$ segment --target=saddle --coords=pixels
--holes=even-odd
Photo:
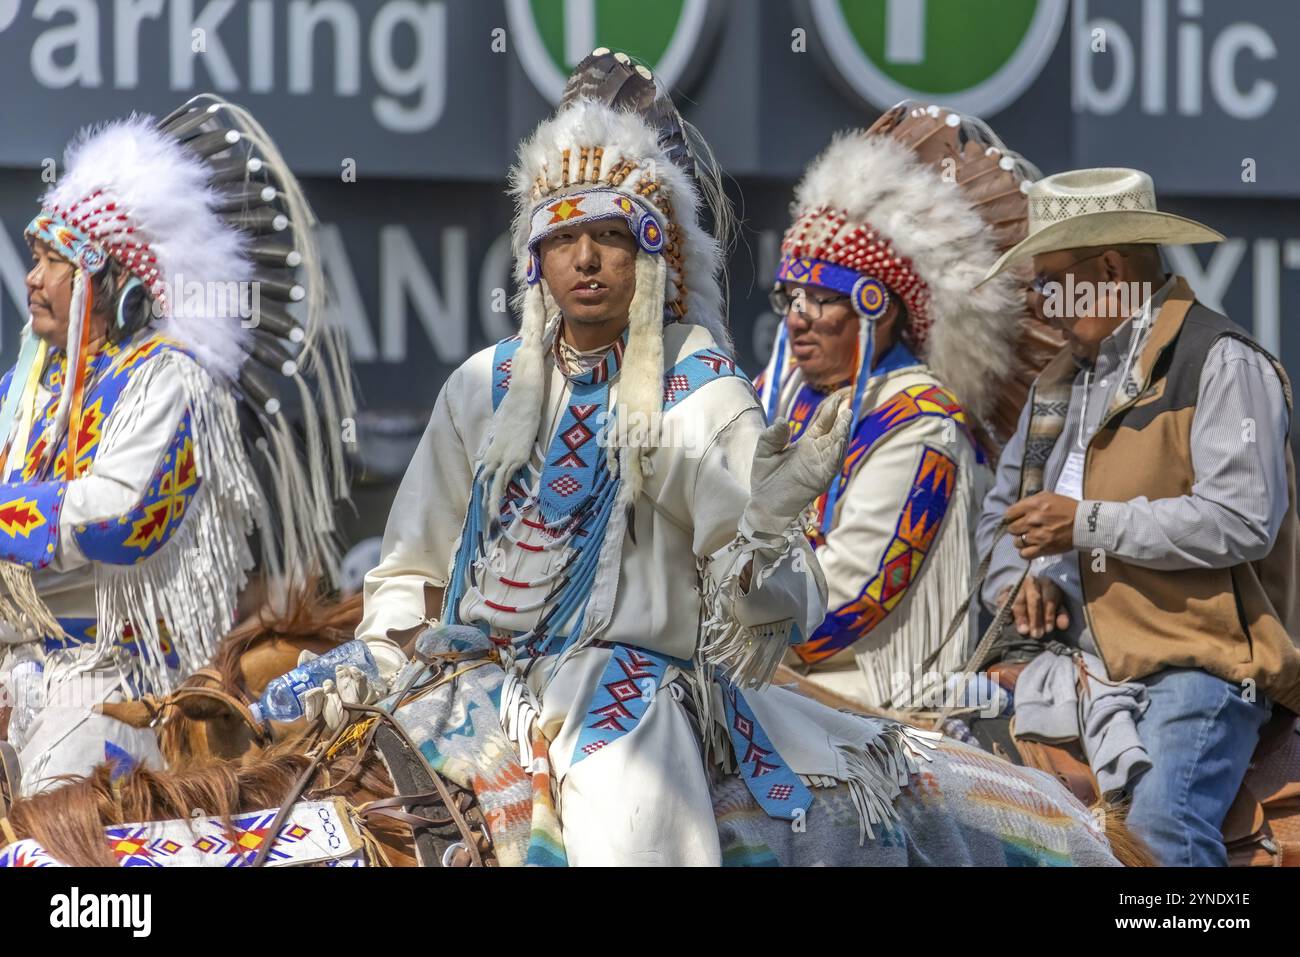
[[[382,813],[410,825],[418,864],[422,867],[468,866],[470,854],[462,833],[452,816],[438,817],[438,812],[447,810],[439,797],[432,771],[408,741],[387,725],[376,728],[374,745],[395,787],[396,795],[390,799],[371,802],[367,809],[373,813]],[[453,799],[459,811],[486,830],[486,823],[467,795],[456,789]]]
[[[1247,773],[1223,824],[1222,833],[1230,867],[1300,866],[1300,720],[1292,713],[1279,709],[1262,731]],[[1012,720],[1011,739],[1023,765],[1051,773],[1071,790],[1084,804],[1091,805],[1099,799],[1098,785],[1077,741],[1054,744],[1025,740],[1016,736]],[[988,670],[1006,690],[1012,691],[1027,662],[991,665]]]

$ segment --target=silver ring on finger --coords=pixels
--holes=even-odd
[[[1025,533],[1021,533],[1018,537],[1019,537],[1019,546],[1022,550],[1027,547],[1027,541]]]

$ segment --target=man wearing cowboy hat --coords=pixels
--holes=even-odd
[[[980,522],[980,551],[993,554],[981,598],[992,611],[1010,599],[1018,632],[1036,638],[1055,638],[1101,658],[1111,681],[1139,681],[1149,701],[1136,726],[1153,766],[1129,783],[1130,823],[1164,865],[1226,864],[1220,829],[1273,705],[1300,712],[1300,607],[1295,573],[1300,542],[1290,445],[1291,392],[1285,372],[1243,329],[1199,302],[1183,278],[1164,274],[1157,245],[1221,241],[1221,234],[1190,220],[1157,211],[1151,178],[1133,169],[1096,169],[1059,173],[1030,187],[1030,236],[1000,258],[988,277],[1031,258],[1040,311],[1065,334],[1067,345],[1041,373],[1003,455]]]

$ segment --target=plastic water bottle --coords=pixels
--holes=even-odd
[[[357,667],[372,680],[379,680],[379,671],[366,643],[361,640],[354,640],[341,645],[271,681],[259,701],[249,706],[254,718],[260,723],[272,720],[285,722],[295,720],[303,715],[301,695],[311,688],[321,687],[325,681],[334,679],[337,666],[350,665]]]
[[[8,741],[16,748],[21,748],[27,743],[28,733],[38,714],[44,707],[45,702],[43,664],[39,661],[28,658],[13,664],[5,683],[12,709],[8,732]]]

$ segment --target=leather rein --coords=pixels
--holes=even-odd
[[[205,698],[219,702],[237,714],[252,733],[258,745],[264,748],[273,742],[270,727],[259,723],[252,714],[245,693],[240,689],[237,696],[223,689],[225,681],[221,673],[210,666],[195,670],[177,690],[160,699],[148,694],[141,699],[149,710],[154,723],[171,707],[177,706],[179,702],[188,698]],[[196,678],[205,678],[214,682],[216,687],[193,685],[188,683]]]
[[[346,744],[345,735],[357,736],[362,725],[356,718],[370,716],[354,764],[342,778],[315,790],[328,791],[336,788],[358,771],[373,745],[376,733],[381,725],[389,728],[412,753],[434,786],[434,790],[412,795],[398,795],[368,802],[355,809],[359,817],[382,816],[401,821],[413,829],[454,823],[469,857],[469,866],[484,866],[476,835],[448,786],[393,714],[402,705],[455,681],[464,672],[501,660],[495,648],[469,652],[449,652],[427,656],[417,651],[412,657],[425,667],[412,677],[397,695],[390,711],[369,705],[343,704],[352,719],[341,724],[324,745],[315,748],[308,765],[286,794],[269,828],[270,838],[260,846],[250,866],[261,867],[267,859],[292,808],[303,796],[325,760],[332,757],[340,746]],[[441,801],[449,816],[441,819],[412,814],[404,808],[433,800]],[[441,672],[432,681],[421,684],[421,680],[435,667]],[[448,672],[447,667],[463,661],[471,663]]]

